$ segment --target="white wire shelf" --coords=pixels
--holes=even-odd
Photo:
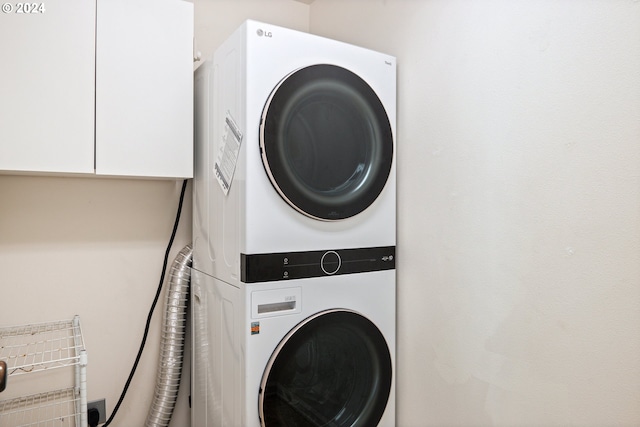
[[[77,316],[70,320],[0,328],[0,360],[4,360],[7,364],[7,372],[9,376],[33,372],[41,370],[75,365],[80,363],[81,351],[85,349],[78,317]]]
[[[57,368],[72,367],[75,387],[7,399],[0,402],[0,426],[5,427],[83,427],[87,425],[87,401],[86,378],[87,355],[80,326],[79,315],[70,320],[6,327],[0,328],[0,359],[6,363],[6,372],[9,377],[40,372]],[[29,381],[18,381],[18,391],[21,385],[30,385]],[[11,389],[14,381],[6,381],[10,383],[7,388]]]
[[[73,388],[60,390],[26,396],[0,402],[0,426],[43,427],[72,427],[81,426],[80,420],[81,414],[79,408],[80,394]]]

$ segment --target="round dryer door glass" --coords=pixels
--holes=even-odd
[[[313,218],[325,220],[338,220],[356,215],[369,207],[383,190],[391,169],[393,157],[393,138],[390,123],[384,107],[373,89],[361,78],[352,72],[337,66],[322,64],[300,69],[287,76],[273,91],[264,108],[260,129],[260,143],[263,162],[272,184],[285,201],[299,211]]]
[[[267,427],[284,426],[298,426],[369,427],[377,425],[383,415],[390,393],[392,378],[392,368],[390,352],[382,334],[374,324],[364,317],[354,312],[341,310],[332,310],[319,313],[302,322],[283,339],[269,361],[261,383],[259,409],[262,425]]]

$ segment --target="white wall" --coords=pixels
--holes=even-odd
[[[398,426],[638,426],[640,417],[640,2],[628,0],[599,1],[317,0],[311,5],[310,31],[398,56],[398,369]]]
[[[133,363],[144,328],[146,317],[159,281],[163,258],[175,218],[182,181],[156,181],[85,178],[72,178],[0,176],[0,325],[6,325],[57,320],[80,315],[89,359],[87,371],[89,400],[107,398],[107,412],[111,413]],[[137,373],[114,425],[142,425],[152,397],[158,356],[159,332],[161,312],[160,308],[154,317],[154,325]],[[191,201],[189,184],[187,191],[180,225],[170,257],[171,262],[178,251],[191,241]],[[39,384],[38,392],[55,389],[53,384]],[[13,389],[10,383],[2,398]]]
[[[195,8],[195,26],[196,48],[202,53],[203,59],[211,58],[216,48],[237,28],[247,19],[251,19],[302,31],[308,31],[309,15],[309,5],[291,0],[193,0]]]

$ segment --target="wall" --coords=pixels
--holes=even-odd
[[[108,416],[118,399],[136,355],[150,305],[156,292],[166,246],[171,233],[182,182],[67,177],[0,176],[0,326],[63,319],[80,314],[89,357],[88,374],[88,400],[106,398]],[[259,0],[204,0],[195,2],[196,45],[205,57],[210,56],[217,45],[246,18],[259,19],[303,30],[308,28],[308,5],[288,0],[270,0],[267,4]],[[146,348],[126,398],[111,426],[143,426],[152,398],[159,351],[162,298],[156,310]],[[189,183],[180,226],[168,262],[191,240],[191,187]],[[183,380],[178,403],[171,425],[180,427],[189,426],[188,396],[189,374]],[[50,387],[46,384],[41,384],[44,391]],[[9,387],[2,397],[8,397]]]
[[[247,19],[252,19],[303,31],[308,31],[309,6],[300,2],[291,0],[193,0],[195,11],[195,42],[197,50],[201,52],[204,59],[211,58],[217,46],[223,42],[229,35]]]
[[[0,265],[2,289],[0,324],[5,325],[56,320],[80,315],[89,359],[87,371],[89,400],[107,398],[107,410],[110,414],[124,385],[138,349],[148,312],[159,281],[163,258],[175,219],[182,181],[156,181],[84,178],[0,176]],[[162,301],[157,309],[147,347],[126,399],[113,425],[122,425],[121,420],[131,420],[133,426],[143,424],[152,396],[157,363]],[[187,191],[180,225],[170,258],[191,241],[191,201],[189,184]],[[53,384],[41,384],[40,392],[51,389]]]
[[[398,56],[398,379],[398,426],[640,426],[640,85],[640,2],[628,0],[543,1],[381,0],[316,0],[311,6],[310,31]]]

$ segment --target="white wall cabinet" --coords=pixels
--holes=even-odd
[[[37,13],[21,13],[13,3],[4,6],[0,16],[0,170],[92,173],[94,169],[94,134],[95,24],[95,2],[83,0],[66,0],[62,2],[46,2],[44,11]]]
[[[178,0],[66,0],[62,2],[44,2],[41,10],[18,11],[18,3],[10,3],[12,10],[0,12],[0,167],[2,172],[42,173],[74,173],[113,176],[185,178],[193,176],[193,101],[193,4]]]

